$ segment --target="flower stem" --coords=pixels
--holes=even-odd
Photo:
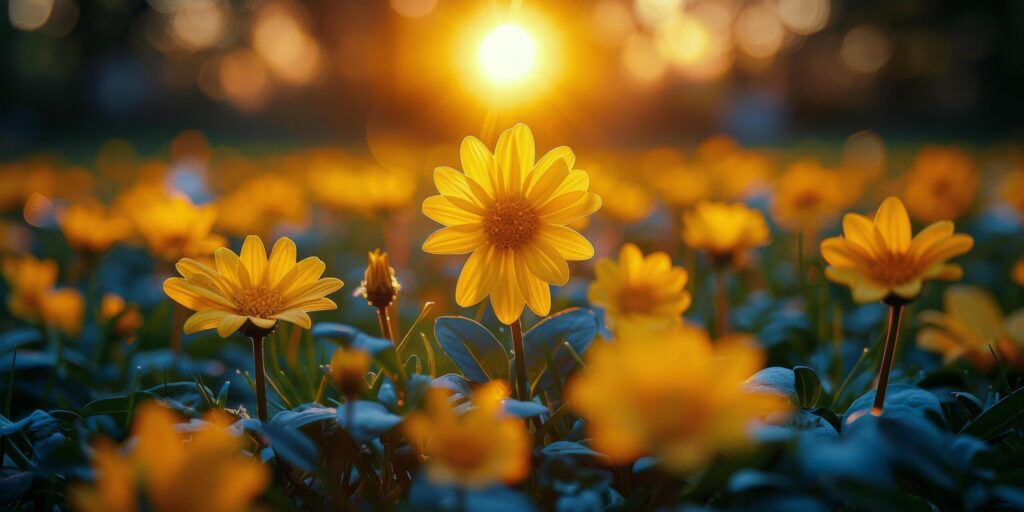
[[[258,417],[261,422],[266,422],[268,415],[267,409],[266,388],[265,368],[264,359],[264,344],[265,336],[252,336],[251,340],[253,344],[255,387],[257,402],[257,411]]]
[[[185,311],[182,306],[176,303],[171,303],[172,311],[170,347],[173,354],[178,355],[181,351],[181,344],[183,328],[185,320]]]
[[[898,339],[899,328],[904,306],[902,303],[892,303],[890,308],[887,331],[878,378],[876,386],[876,392],[873,406],[870,413],[875,416],[879,416],[882,414],[889,377],[893,363]]]
[[[382,306],[377,308],[378,319],[382,337],[391,341],[393,345],[397,346],[391,327],[389,312],[389,308],[386,306]]]
[[[510,325],[512,336],[516,370],[516,396],[519,401],[528,401],[530,398],[526,371],[525,352],[521,323],[518,319]]]
[[[715,333],[718,338],[722,337],[728,334],[730,329],[729,324],[729,309],[728,296],[726,286],[725,270],[718,267],[715,271],[716,284],[715,297]]]

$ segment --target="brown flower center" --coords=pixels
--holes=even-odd
[[[879,256],[878,263],[872,267],[872,276],[877,282],[891,286],[901,284],[910,281],[921,274],[922,270],[916,259],[912,256],[906,253],[885,253]]]
[[[801,212],[811,210],[818,207],[822,199],[821,195],[815,190],[804,190],[797,194],[792,199],[792,204],[795,209]]]
[[[490,205],[483,219],[483,226],[489,242],[501,249],[517,249],[532,240],[540,225],[539,218],[536,211],[522,197],[499,197]]]
[[[628,314],[643,314],[650,313],[658,301],[654,290],[649,286],[634,286],[621,288],[618,294],[618,304],[621,311]]]
[[[269,288],[263,285],[256,285],[241,290],[232,296],[232,300],[235,304],[242,315],[263,318],[268,318],[273,315],[280,313],[283,305],[282,296],[277,290]]]

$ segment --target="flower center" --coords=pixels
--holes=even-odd
[[[821,201],[821,196],[816,190],[804,190],[793,197],[792,202],[795,209],[802,212],[816,208]]]
[[[268,318],[273,315],[281,312],[283,301],[281,295],[277,290],[269,288],[263,285],[256,285],[241,290],[232,296],[232,300],[242,315],[261,318]]]
[[[919,275],[922,272],[915,258],[908,254],[904,253],[885,253],[880,256],[878,264],[873,267],[872,271],[874,279],[880,283],[888,285],[897,285],[908,282]]]
[[[517,249],[532,240],[536,233],[540,224],[538,215],[525,199],[518,197],[499,197],[490,205],[483,219],[483,226],[489,242],[501,249]]]
[[[653,289],[649,286],[634,286],[621,288],[618,295],[618,304],[621,311],[628,314],[645,314],[651,312],[657,302],[657,298]]]

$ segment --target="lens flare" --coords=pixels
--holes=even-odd
[[[537,43],[534,37],[522,27],[514,24],[505,24],[497,27],[487,34],[481,44],[478,54],[478,63],[482,74],[487,80],[496,85],[502,86],[511,85],[522,81],[533,71],[536,65],[537,51]]]

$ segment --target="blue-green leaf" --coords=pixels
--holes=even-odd
[[[370,401],[354,401],[343,404],[337,408],[336,413],[337,420],[340,426],[347,431],[352,438],[361,443],[366,443],[380,436],[401,423],[403,418],[392,413],[379,403]],[[349,423],[351,414],[351,426]]]
[[[524,334],[525,359],[528,379],[531,384],[531,392],[535,394],[548,389],[554,385],[553,375],[549,370],[545,351],[552,356],[559,380],[563,381],[577,365],[575,358],[561,345],[567,342],[578,355],[582,356],[598,334],[598,324],[592,311],[579,308],[570,308],[548,317],[537,324]]]
[[[481,383],[499,379],[508,381],[510,372],[508,353],[498,340],[482,325],[468,318],[456,316],[446,316],[435,319],[435,335],[442,348],[462,371],[466,377],[476,382]]]

